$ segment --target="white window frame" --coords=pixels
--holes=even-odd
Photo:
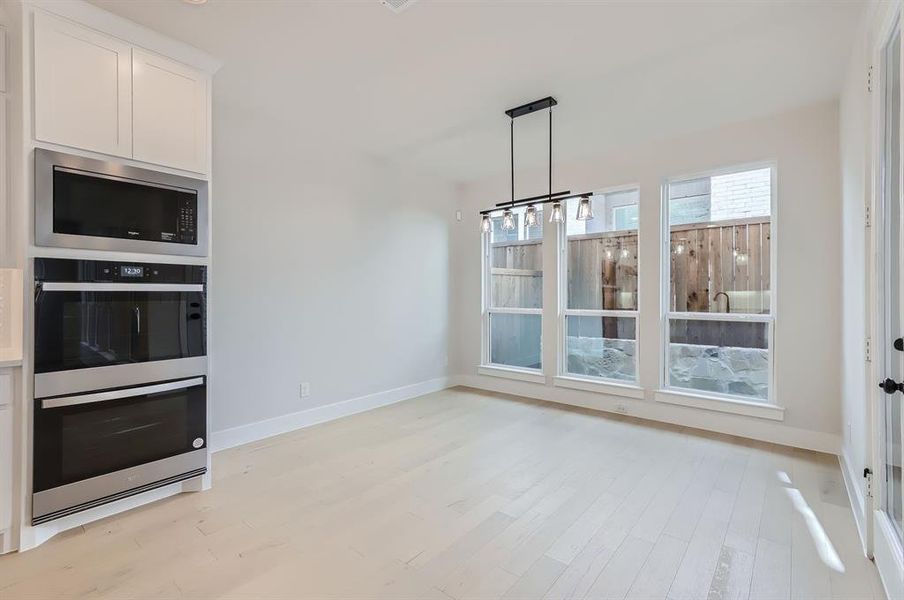
[[[714,409],[732,412],[743,412],[745,408],[751,408],[753,416],[783,419],[783,409],[775,393],[775,326],[777,318],[777,264],[778,232],[777,205],[778,189],[777,180],[778,166],[775,159],[734,165],[664,178],[661,188],[660,275],[660,357],[661,361],[660,378],[660,390],[656,397],[658,401],[693,406],[700,406],[696,399],[714,400],[724,405]],[[770,169],[770,310],[769,315],[743,313],[679,312],[670,310],[671,228],[669,222],[669,187],[673,183],[691,179],[717,176],[766,168]],[[683,320],[708,320],[726,322],[744,322],[767,323],[768,363],[769,372],[767,398],[761,401],[742,396],[671,386],[669,382],[669,357],[670,345],[669,324],[672,319]]]
[[[558,242],[558,310],[557,321],[558,325],[556,385],[578,389],[588,389],[585,383],[592,384],[599,391],[631,396],[639,398],[644,397],[639,384],[639,374],[641,362],[640,329],[639,310],[585,309],[569,309],[567,293],[568,287],[568,255],[567,210],[566,204],[566,220],[556,226],[556,238]],[[567,368],[568,361],[567,346],[567,320],[568,316],[612,317],[633,318],[635,322],[635,377],[633,381],[570,373]],[[641,186],[637,183],[632,183],[601,189],[594,191],[594,195],[602,195],[637,190],[639,199]],[[637,268],[638,272],[638,309],[640,305],[641,241],[641,220],[639,215],[637,228],[629,230],[613,230],[606,233],[622,231],[636,231],[638,242]],[[608,223],[609,218],[608,214],[604,216]]]
[[[504,308],[491,306],[492,281],[491,250],[491,232],[481,232],[481,292],[482,304],[481,363],[478,369],[479,374],[498,376],[538,383],[544,383],[543,370],[545,366],[542,359],[543,335],[543,308]],[[536,315],[540,317],[541,323],[540,329],[541,333],[540,344],[541,368],[537,369],[500,364],[491,362],[491,343],[490,320],[492,314]],[[518,242],[505,242],[506,245],[515,245],[519,243],[530,244],[536,243],[537,240],[522,240]],[[544,223],[544,237],[539,240],[541,245],[547,242],[545,235],[546,229]]]

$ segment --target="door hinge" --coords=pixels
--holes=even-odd
[[[873,498],[872,489],[872,473],[871,469],[867,467],[868,468],[864,468],[863,475],[866,480],[866,484],[865,491],[867,498]]]
[[[867,79],[867,91],[871,93],[872,91],[873,67],[871,64],[868,68]]]
[[[871,339],[872,338],[868,337],[865,340],[865,356],[866,362],[871,362]]]
[[[871,207],[868,203],[865,207],[865,227],[870,229],[871,225]]]

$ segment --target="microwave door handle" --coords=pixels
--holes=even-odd
[[[133,307],[133,312],[135,316],[136,324],[136,336],[140,336],[141,332],[141,315],[140,308],[137,306]]]
[[[176,390],[203,385],[204,381],[203,376],[189,379],[178,381],[139,387],[86,394],[44,399],[41,405],[42,409],[48,409],[94,403]]]

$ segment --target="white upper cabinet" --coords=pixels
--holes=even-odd
[[[209,91],[210,77],[207,73],[68,20],[37,10],[34,14],[34,104],[35,136],[38,140],[198,173],[207,173],[209,160]]]
[[[35,37],[34,67],[35,87],[35,137],[39,140],[118,156],[132,156],[132,127],[131,46],[117,39],[36,10],[34,15]]]
[[[135,48],[132,53],[133,99],[133,159],[201,173],[207,172],[207,131],[208,117],[207,112],[208,80],[206,75],[177,62]]]

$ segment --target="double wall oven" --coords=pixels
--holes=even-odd
[[[203,474],[207,464],[206,266],[35,258],[34,332],[33,525],[104,503]]]

